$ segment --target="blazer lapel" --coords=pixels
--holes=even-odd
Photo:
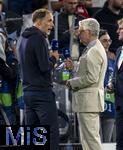
[[[120,72],[123,71],[123,61],[118,71]]]
[[[120,50],[116,58],[116,71],[121,72],[123,69],[123,61],[120,67],[119,69],[118,67],[118,63],[121,52],[121,50]]]

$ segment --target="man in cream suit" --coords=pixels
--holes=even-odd
[[[80,136],[83,149],[84,150],[102,150],[100,137],[99,132],[99,113],[103,111],[104,111],[104,88],[103,86],[105,74],[107,66],[107,57],[104,49],[98,38],[100,28],[99,24],[96,20],[92,18],[88,18],[83,20],[79,22],[79,34],[80,42],[81,42],[87,46],[85,50],[81,56],[79,60],[78,65],[76,72],[76,76],[67,82],[67,86],[71,88],[73,91],[73,110],[78,113],[77,114],[79,124]]]

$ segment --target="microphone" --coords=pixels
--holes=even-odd
[[[59,49],[59,45],[58,40],[54,39],[51,41],[51,49],[53,52],[58,51],[59,54],[61,59],[66,59],[71,57],[70,53],[70,49],[68,48]]]
[[[64,48],[62,51],[64,58],[66,59],[71,57],[70,54],[70,49],[68,48]]]
[[[51,41],[51,50],[54,51],[58,51],[59,47],[58,40],[54,39]]]

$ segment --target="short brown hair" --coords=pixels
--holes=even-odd
[[[117,22],[118,26],[119,25],[123,24],[123,17],[121,20],[120,18]]]
[[[43,19],[46,15],[47,14],[51,13],[52,12],[46,9],[38,9],[35,11],[34,12],[32,16],[32,19],[33,23],[36,22],[37,19]]]

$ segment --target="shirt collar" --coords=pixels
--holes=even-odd
[[[97,40],[95,40],[91,41],[87,46],[87,50],[88,49],[92,47],[96,44]]]

